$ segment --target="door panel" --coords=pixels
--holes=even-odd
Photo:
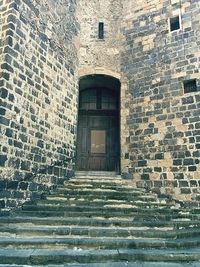
[[[93,154],[106,154],[106,130],[91,130],[90,133],[91,140],[90,141],[90,153]]]
[[[107,170],[107,166],[106,159],[107,158],[103,157],[92,156],[88,158],[88,170],[97,171],[105,171]]]
[[[89,169],[94,170],[104,170],[108,169],[106,168],[107,148],[108,150],[107,143],[107,131],[103,129],[97,129],[99,128],[93,129],[95,128],[89,128],[89,136],[90,140],[89,145],[89,156],[88,154],[89,160]]]
[[[77,150],[77,166],[78,170],[85,170],[108,171],[117,171],[119,168],[119,136],[118,119],[112,116],[90,116],[80,115],[79,118],[78,139]]]

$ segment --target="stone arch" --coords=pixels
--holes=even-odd
[[[105,75],[113,77],[119,80],[120,81],[121,81],[121,77],[122,78],[120,73],[104,68],[100,67],[95,67],[97,68],[88,68],[80,69],[79,72],[79,78],[90,75],[98,75],[102,74],[100,75]]]

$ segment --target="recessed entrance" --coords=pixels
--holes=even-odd
[[[119,135],[119,98],[120,84],[117,79],[109,76],[101,75],[92,75],[83,77],[80,81],[79,111],[77,146],[77,169],[86,171],[90,170],[95,171],[119,171],[120,140]]]

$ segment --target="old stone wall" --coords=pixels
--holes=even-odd
[[[85,0],[80,0],[79,2],[77,14],[78,16],[81,30],[80,33],[80,52],[79,50],[80,65],[79,66],[80,70],[89,68],[91,69],[98,68],[98,67],[117,72],[120,72],[120,60],[121,40],[120,27],[121,23],[122,7],[122,0],[108,0],[104,1],[98,0],[91,1]],[[104,23],[104,38],[99,40],[98,36],[98,28],[99,22]]]
[[[129,130],[129,136],[126,141],[128,149],[126,157],[129,161],[127,175],[135,180],[139,186],[144,186],[161,194],[169,194],[180,199],[194,199],[200,184],[200,76],[199,72],[200,62],[200,2],[196,0],[191,1],[187,0],[145,0],[130,1],[125,0],[122,29],[126,42],[121,60],[121,70],[129,79],[129,88],[126,92],[127,125]],[[185,93],[183,82],[191,79],[196,79],[197,85],[197,92]],[[169,27],[169,19],[180,15],[180,29],[170,32]]]
[[[185,200],[193,198],[199,193],[200,177],[200,79],[199,69],[200,55],[200,4],[198,0],[123,0],[90,1],[86,0],[0,0],[0,133],[0,208],[14,207],[31,198],[39,198],[43,192],[52,186],[61,183],[73,174],[75,162],[78,94],[78,84],[79,76],[97,73],[110,75],[120,79],[121,85],[121,169],[124,176],[133,179],[138,185],[162,194]],[[184,81],[196,80],[197,92],[184,92]],[[180,17],[180,29],[170,32],[170,18]],[[104,38],[98,38],[98,27],[100,22],[104,24]]]
[[[77,68],[77,35],[80,28],[76,18],[76,0],[55,1],[47,0],[1,0],[0,5],[0,31],[1,36],[0,49],[1,53],[0,78],[0,129],[1,133],[0,162],[0,208],[14,207],[20,204],[25,200],[31,198],[38,198],[46,190],[53,185],[61,183],[73,174],[77,120],[78,85]]]

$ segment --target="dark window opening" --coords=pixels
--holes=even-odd
[[[116,90],[109,90],[102,88],[95,89],[91,88],[93,89],[87,89],[80,92],[80,101],[79,106],[80,110],[117,110],[118,108],[118,96],[115,91]]]
[[[80,93],[80,109],[87,110],[92,110],[96,109],[97,96],[96,91],[96,90],[85,90]]]
[[[170,31],[174,31],[180,29],[180,20],[179,16],[175,16],[177,17],[170,18]]]
[[[196,79],[191,79],[193,80],[188,80],[183,82],[184,86],[184,93],[198,92],[197,91],[197,84]]]
[[[104,39],[104,23],[103,22],[99,22],[98,36],[99,39]]]

